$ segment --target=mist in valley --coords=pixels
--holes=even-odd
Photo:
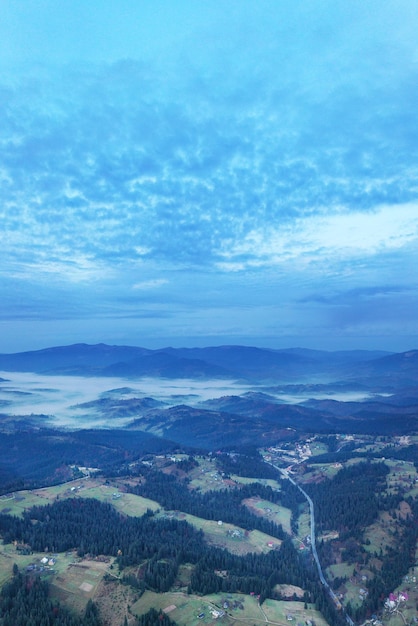
[[[135,398],[141,399],[150,397],[164,403],[165,408],[185,404],[192,407],[197,407],[203,402],[225,396],[239,396],[252,392],[265,392],[280,403],[296,404],[311,399],[331,399],[341,401],[361,401],[371,398],[372,394],[361,391],[343,391],[327,384],[327,391],[304,390],[297,393],[275,392],[261,385],[245,384],[234,380],[168,379],[153,377],[137,378],[64,376],[2,371],[0,377],[4,380],[0,384],[0,406],[2,412],[14,417],[40,415],[45,416],[41,425],[63,429],[120,428],[128,426],[134,419],[132,415],[109,418],[97,405],[84,406],[104,398],[125,401]]]

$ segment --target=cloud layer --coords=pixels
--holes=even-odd
[[[48,1],[7,7],[3,26],[0,60],[4,70],[0,88],[0,182],[2,319],[12,327],[17,320],[84,320],[89,341],[93,320],[137,320],[137,335],[132,338],[132,325],[126,321],[126,340],[143,338],[213,336],[221,341],[245,337],[303,337],[335,333],[336,342],[370,333],[389,337],[418,335],[408,307],[415,306],[418,227],[418,123],[414,103],[418,101],[418,47],[415,34],[418,21],[411,2],[366,3],[320,2],[311,6],[285,2],[200,3],[198,8],[179,2],[174,16],[171,2],[157,2],[153,11],[144,3],[92,3],[88,18],[81,3],[63,2],[64,13]],[[343,314],[337,304],[341,293],[351,294],[351,306]],[[102,322],[103,340],[111,340],[110,324]],[[379,297],[385,292],[386,307],[382,322]],[[387,284],[400,288],[384,292]],[[79,25],[77,34],[67,25]]]

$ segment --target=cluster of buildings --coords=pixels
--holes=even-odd
[[[41,559],[39,563],[32,563],[26,566],[26,572],[34,574],[51,573],[55,573],[53,568],[56,563],[56,557],[48,557],[46,556]]]
[[[386,600],[384,605],[386,609],[392,612],[398,609],[400,605],[408,601],[409,597],[407,591],[400,591],[396,593],[391,593]]]

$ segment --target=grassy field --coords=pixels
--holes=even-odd
[[[138,601],[131,607],[131,611],[134,615],[139,616],[147,612],[152,608],[159,610],[165,610],[170,617],[180,625],[196,625],[203,622],[197,616],[203,612],[208,613],[208,603],[198,596],[188,595],[181,592],[171,592],[159,594],[150,591],[146,591]],[[212,623],[210,621],[205,623]]]
[[[352,575],[354,566],[346,563],[339,563],[329,566],[326,570],[331,581],[335,577],[342,577],[346,576],[349,577]]]
[[[335,476],[341,468],[341,464],[336,463],[328,464],[320,464],[310,463],[311,471],[305,473],[302,478],[302,483],[307,484],[305,483],[315,482],[327,478],[331,479],[335,477]]]
[[[284,530],[289,534],[291,534],[291,512],[288,508],[254,497],[244,501],[244,503],[251,511],[268,519],[277,524],[281,524]]]
[[[133,516],[142,516],[148,508],[155,511],[161,507],[157,502],[132,494],[120,492],[117,487],[105,483],[104,479],[86,478],[59,485],[31,491],[23,491],[17,492],[10,496],[0,496],[0,513],[8,513],[14,515],[22,515],[23,511],[35,505],[44,505],[59,499],[74,497],[96,498],[102,502],[108,502],[121,512]]]
[[[21,571],[22,571],[31,563],[36,559],[40,560],[44,555],[22,555],[17,552],[15,546],[11,544],[4,545],[0,545],[0,587],[8,580],[12,577],[12,569],[14,564],[16,563]]]
[[[288,616],[292,618],[291,623],[306,623],[308,620],[314,623],[318,626],[327,626],[327,623],[318,611],[308,605],[307,609],[304,608],[304,602],[292,601],[280,602],[268,599],[263,603],[262,607],[267,618],[269,624],[288,624],[289,622]]]
[[[190,482],[190,487],[193,489],[197,489],[204,493],[211,490],[218,490],[227,488],[231,486],[231,481],[224,479],[218,470],[215,462],[210,460],[208,457],[202,457],[197,459],[199,466],[193,469],[188,475]]]
[[[65,603],[71,609],[77,612],[82,611],[85,607],[88,600],[93,599],[102,580],[103,576],[109,568],[109,563],[96,562],[96,561],[83,560],[76,563],[72,562],[66,564],[68,565],[56,574],[51,581],[51,596]]]
[[[177,579],[182,587],[187,587],[187,586],[190,582],[192,573],[194,568],[191,564],[184,564],[179,566],[178,575],[177,574]]]
[[[220,525],[218,521],[207,520],[189,514],[177,512],[166,512],[159,514],[162,516],[168,516],[187,521],[196,528],[203,531],[206,541],[210,544],[225,548],[232,553],[238,555],[247,554],[248,552],[265,553],[269,551],[273,548],[281,545],[281,541],[271,536],[256,530],[252,531],[246,531],[234,525],[222,522]]]
[[[110,503],[120,512],[130,516],[141,516],[145,514],[148,509],[155,511],[159,510],[162,507],[155,501],[132,494],[123,493],[120,499],[110,501],[112,502]]]
[[[405,496],[411,495],[414,496],[418,494],[418,485],[416,482],[418,475],[415,467],[412,462],[386,460],[385,463],[389,468],[390,472],[387,478],[388,491],[391,493],[395,492],[400,487],[406,489]]]
[[[354,566],[346,563],[340,563],[329,566],[325,571],[326,579],[331,583],[333,579],[337,577],[342,578],[346,577],[347,581],[344,586],[344,597],[343,601],[345,605],[350,600],[355,607],[359,604],[359,592],[360,586],[352,582],[352,578]]]
[[[323,442],[319,442],[315,441],[310,447],[312,454],[312,456],[316,456],[327,453],[328,451],[328,446]]]
[[[236,482],[242,484],[249,484],[257,482],[265,486],[269,486],[274,489],[280,491],[281,489],[279,482],[273,479],[253,478],[243,477],[236,475],[231,475],[231,479]]]
[[[215,624],[217,620],[211,611],[215,610],[224,612],[223,616],[219,619],[219,623],[230,626],[242,624],[268,624],[283,625],[291,622],[296,623],[312,620],[319,626],[326,626],[327,624],[319,613],[311,608],[304,609],[304,602],[281,602],[267,599],[260,608],[256,597],[240,594],[221,594],[202,596],[188,595],[181,593],[172,593],[158,594],[151,592],[146,592],[132,607],[132,614],[139,616],[145,613],[152,607],[166,611],[171,618],[176,621],[179,626],[196,626],[200,624]]]
[[[101,606],[107,615],[113,616],[116,612],[117,605],[121,605],[117,622],[111,619],[108,623],[117,626],[121,624],[126,613],[126,605],[125,596],[129,598],[129,603],[133,602],[131,589],[120,584],[103,586],[103,577],[106,572],[117,571],[109,569],[114,559],[110,558],[103,562],[94,560],[80,559],[72,552],[55,554],[35,553],[28,555],[23,555],[17,552],[14,544],[0,545],[0,587],[12,577],[12,570],[15,562],[21,572],[25,572],[27,566],[36,565],[38,569],[42,565],[41,560],[45,557],[54,558],[55,562],[51,567],[51,571],[44,570],[41,575],[49,580],[51,597],[61,602],[77,613],[83,612],[89,599],[100,600]],[[106,607],[104,600],[107,600],[110,606]]]
[[[222,479],[222,472],[217,468],[216,461],[212,461],[210,457],[200,457],[196,459],[199,463],[199,467],[194,469],[193,471],[189,473],[189,477],[193,479],[200,479],[204,482],[206,480],[212,484],[218,482],[216,479]],[[260,478],[256,476],[252,477],[243,477],[233,474],[230,477],[232,481],[245,484],[249,483],[258,482],[264,485],[269,485],[275,489],[280,489],[280,485],[276,480],[272,479]]]
[[[388,512],[381,512],[375,522],[365,530],[363,543],[366,551],[372,554],[376,552],[380,554],[380,550],[386,551],[388,547],[393,547],[395,544],[395,540],[393,536],[393,521]]]
[[[24,510],[36,505],[42,506],[55,500],[57,496],[61,497],[68,489],[68,484],[30,491],[20,491],[8,496],[0,496],[0,513],[8,513],[12,515],[16,515],[21,516]]]
[[[149,508],[153,511],[160,509],[160,505],[155,501],[132,494],[121,492],[114,486],[101,483],[91,486],[82,490],[82,492],[77,492],[79,496],[95,498],[102,502],[110,503],[114,508],[120,512],[130,516],[142,516]]]
[[[260,607],[256,598],[240,594],[202,597],[185,595],[180,591],[163,594],[154,594],[147,591],[138,602],[132,589],[119,584],[116,577],[107,582],[103,578],[105,573],[116,574],[116,570],[109,569],[113,560],[99,561],[79,560],[75,553],[53,555],[56,561],[51,567],[54,571],[50,573],[43,572],[50,580],[52,597],[59,600],[78,613],[83,611],[89,598],[95,599],[110,618],[109,624],[117,626],[121,623],[129,605],[133,607],[132,613],[143,614],[151,607],[160,608],[175,607],[169,614],[181,626],[205,623],[212,624],[217,621],[210,611],[217,607],[227,613],[222,619],[222,624],[288,624],[287,615],[291,613],[295,621],[314,619],[317,626],[325,625],[320,615],[311,609],[304,610],[301,602],[277,602],[269,600]],[[27,509],[35,505],[43,505],[62,499],[73,497],[95,498],[102,502],[108,502],[124,515],[141,516],[149,509],[160,512],[156,515],[167,515],[186,520],[195,527],[202,530],[208,543],[226,548],[232,553],[240,555],[250,552],[265,553],[281,545],[279,540],[259,531],[246,531],[234,525],[207,520],[179,512],[164,512],[157,502],[124,492],[123,487],[113,480],[111,485],[102,478],[87,477],[52,487],[30,491],[21,491],[0,499],[0,511],[20,515]],[[52,556],[42,553],[23,555],[17,552],[15,545],[0,546],[0,586],[11,577],[14,562],[22,572],[29,565],[36,564],[39,568],[42,558]],[[286,508],[252,497],[247,504],[253,511],[282,525],[285,531],[290,532],[290,511]],[[193,481],[203,490],[226,487],[227,483],[208,459],[203,459],[199,468],[195,468]],[[179,571],[180,590],[188,586],[191,574],[191,566],[183,565]],[[257,482],[279,489],[277,481],[264,479]],[[303,532],[309,533],[309,525],[303,516],[301,526]],[[233,478],[242,484],[254,482],[258,479]],[[202,613],[206,614],[204,618],[197,618]]]
[[[20,515],[26,509],[34,505],[40,505],[55,501],[57,498],[76,497],[88,497],[112,504],[119,512],[132,516],[141,516],[149,509],[156,511],[161,508],[157,502],[137,495],[125,493],[118,490],[117,486],[106,484],[103,479],[88,478],[75,481],[62,485],[31,491],[16,492],[13,498],[0,500],[0,511],[10,509],[9,513]],[[266,552],[270,549],[267,544],[271,542],[276,546],[280,544],[278,540],[258,531],[247,533],[235,526],[223,523],[220,527],[217,521],[211,521],[190,515],[176,512],[169,513],[181,519],[185,519],[197,528],[202,529],[209,543],[226,547],[236,554],[244,554],[251,551],[259,553]],[[287,521],[286,509],[282,509],[280,518],[274,521],[283,520],[285,530]],[[283,507],[276,507],[277,511]],[[164,516],[168,513],[160,513]]]
[[[181,626],[191,626],[199,624],[212,624],[216,621],[210,610],[221,610],[225,612],[221,623],[231,625],[246,624],[286,624],[288,614],[298,621],[314,620],[318,626],[327,626],[325,622],[317,611],[310,608],[304,609],[304,602],[279,602],[267,599],[260,608],[256,597],[239,594],[221,594],[201,597],[178,592],[159,594],[148,591],[135,603],[129,588],[113,583],[104,583],[103,578],[104,574],[109,571],[112,559],[107,562],[78,559],[74,553],[55,555],[54,573],[50,577],[52,598],[59,600],[78,613],[82,612],[89,598],[96,599],[101,607],[107,599],[108,604],[107,613],[117,612],[122,618],[130,603],[133,615],[140,615],[147,612],[151,607],[165,609],[170,608],[169,615]],[[14,562],[22,571],[30,564],[39,564],[45,554],[20,555],[12,544],[7,544],[0,552],[0,585],[11,577]],[[190,579],[191,566],[181,566],[179,576],[185,587]],[[197,618],[201,613],[205,613],[203,618]]]
[[[373,577],[371,571],[366,568],[362,568],[358,566],[350,565],[346,563],[341,563],[339,564],[332,565],[326,569],[326,576],[331,582],[334,577],[345,577],[348,579],[341,588],[344,598],[343,596],[342,602],[346,605],[349,601],[353,607],[359,606],[363,601],[363,597],[361,594],[361,589],[365,590],[367,581],[368,580]],[[355,577],[353,575],[355,570]]]
[[[274,588],[275,592],[280,594],[281,597],[284,598],[299,600],[303,598],[304,594],[304,590],[300,587],[295,585],[287,584],[276,584]]]
[[[232,487],[236,484],[248,484],[256,482],[266,486],[269,486],[276,490],[280,490],[280,483],[273,479],[269,479],[253,477],[243,477],[236,475],[231,475],[230,478],[224,478],[217,468],[215,464],[207,459],[199,459],[199,467],[195,468],[189,473],[190,485],[191,489],[197,489],[202,492],[206,492],[212,490],[218,490]]]
[[[19,570],[24,571],[26,567],[32,564],[41,565],[41,560],[45,557],[49,558],[54,558],[55,563],[51,567],[51,575],[55,579],[64,574],[67,570],[72,568],[74,563],[79,561],[78,557],[72,552],[55,554],[34,552],[28,555],[19,553],[13,544],[0,545],[0,586],[12,576],[12,569],[14,562],[18,566]],[[92,566],[93,561],[88,562],[89,567],[95,567],[101,571],[105,571],[109,567],[110,559],[108,564],[98,563]],[[45,570],[45,575],[50,575]]]
[[[58,498],[73,497],[77,495],[81,495],[85,497],[89,497],[87,494],[89,490],[96,487],[101,481],[89,479],[80,479],[59,485],[28,491],[22,491],[16,492],[10,496],[0,496],[0,512],[6,512],[16,515],[21,515],[26,509],[36,505],[44,505],[54,501]]]
[[[298,531],[297,538],[304,541],[306,536],[310,536],[310,516],[308,508],[308,505],[305,505],[303,513],[299,514],[298,523]]]

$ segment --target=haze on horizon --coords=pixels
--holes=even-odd
[[[80,342],[138,345],[148,347],[242,344],[282,348],[298,346],[330,350],[358,348],[400,351],[418,347],[418,115],[418,13],[414,0],[325,0],[298,2],[291,0],[203,0],[193,3],[182,0],[100,0],[18,0],[3,4],[0,25],[0,293],[0,352],[15,352]]]

